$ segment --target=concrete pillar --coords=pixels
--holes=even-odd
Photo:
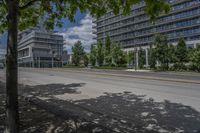
[[[197,48],[197,44],[195,42],[194,46],[195,50]]]
[[[148,53],[148,48],[146,48],[145,51],[146,63],[146,68],[150,67],[149,66],[149,62]]]
[[[38,66],[40,69],[40,58],[39,56],[38,62]]]
[[[135,69],[137,70],[139,65],[138,52],[137,48],[135,51],[135,56],[136,54],[135,58],[136,62],[135,63]]]
[[[54,63],[53,58],[52,56],[52,69],[54,67]]]
[[[129,53],[128,49],[127,51],[125,51],[127,55],[127,57]],[[129,63],[127,59],[127,65],[129,68]],[[128,57],[128,58],[129,58],[130,57]]]
[[[35,67],[34,64],[34,59],[32,62],[32,67],[34,68]]]
[[[159,65],[159,62],[157,60],[156,62],[156,66],[158,69]]]

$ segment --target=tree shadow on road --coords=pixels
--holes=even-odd
[[[52,96],[67,93],[71,94],[74,93],[78,94],[77,89],[85,84],[83,83],[74,83],[72,84],[66,84],[68,85],[60,84],[50,84],[46,85],[28,86],[19,85],[19,94],[24,96],[19,96],[19,105],[20,127],[20,133],[76,133],[90,133],[94,132],[103,133],[111,133],[112,130],[97,124],[88,121],[80,118],[78,115],[73,113],[72,110],[64,109],[59,108],[59,100],[55,100],[55,103],[49,103],[50,100],[55,98]],[[1,82],[0,83],[0,133],[3,133],[4,129],[5,115],[5,84]],[[48,99],[41,99],[36,97],[45,97]]]
[[[152,98],[148,99],[143,95],[136,95],[129,92],[117,93],[106,93],[99,97],[90,99],[74,101],[67,101],[55,98],[54,95],[61,95],[66,93],[73,94],[77,94],[81,93],[78,89],[86,84],[82,83],[74,83],[69,85],[59,84],[53,84],[33,86],[20,86],[19,93],[27,98],[29,102],[21,100],[20,108],[20,112],[22,132],[36,133],[49,132],[55,133],[53,132],[63,133],[67,132],[86,133],[111,133],[115,132],[126,133],[160,133],[158,132],[167,133],[171,132],[174,133],[200,133],[200,113],[191,107],[183,105],[179,103],[173,103],[169,101],[157,102]],[[0,127],[1,125],[1,118],[0,120]]]
[[[26,86],[20,85],[19,93],[24,95],[32,97],[33,96],[42,97],[51,98],[56,95],[59,95],[67,93],[71,94],[74,93],[72,94],[77,94],[82,93],[78,91],[78,87],[79,88],[85,85],[85,83],[73,83],[71,84],[50,84],[42,85],[30,86]]]
[[[115,94],[111,93],[107,93],[103,96],[101,96],[95,99],[81,100],[73,103],[87,109],[98,112],[101,112],[102,116],[98,119],[94,120],[99,124],[106,123],[110,128],[114,128],[115,131],[124,132],[145,132],[143,133],[152,132],[167,132],[165,133],[171,132],[200,133],[200,113],[189,106],[187,106],[177,103],[172,103],[166,100],[163,102],[156,102],[151,98],[146,100],[144,95],[135,95],[129,92],[119,93]]]

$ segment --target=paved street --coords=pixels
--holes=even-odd
[[[125,75],[131,75],[131,73],[115,72],[108,72],[68,69],[36,69],[20,68],[19,73],[20,84],[32,86],[33,88],[29,88],[32,92],[34,87],[39,88],[39,92],[29,93],[30,94],[35,95],[41,100],[51,99],[51,103],[59,103],[58,106],[69,108],[67,104],[62,101],[71,101],[73,104],[81,106],[81,109],[92,110],[93,112],[97,112],[112,116],[113,115],[116,119],[119,118],[123,128],[116,129],[115,131],[125,131],[125,127],[124,122],[130,121],[131,124],[138,119],[139,120],[144,117],[146,117],[145,121],[151,120],[151,122],[143,125],[146,129],[159,129],[156,131],[162,132],[177,131],[175,132],[187,131],[196,132],[200,129],[196,126],[200,123],[200,84],[197,83],[183,82],[188,79],[186,75],[181,82],[176,82],[176,76],[172,78],[168,75],[166,79],[172,79],[175,81],[165,80],[159,80],[159,73],[154,76],[152,72],[150,77],[154,77],[154,79],[144,79],[149,76],[144,73],[142,78],[131,77]],[[5,72],[1,70],[0,73],[0,80],[5,80]],[[198,82],[198,75],[192,75],[197,77],[196,79],[193,77],[187,80]],[[152,121],[153,121],[160,124],[153,126]],[[127,133],[128,132],[134,131],[127,128],[126,128]],[[28,92],[29,90],[25,88],[23,92]],[[65,91],[66,88],[70,88],[70,91]],[[166,78],[162,74],[161,78]],[[108,120],[105,118],[103,123]],[[109,123],[113,124],[113,120]]]
[[[77,70],[65,69],[34,69],[20,68],[19,75],[20,83],[33,86],[35,85],[56,84],[64,84],[81,83],[85,85],[78,87],[79,94],[65,94],[57,95],[58,98],[68,100],[66,99],[75,100],[79,100],[84,99],[95,98],[100,96],[104,94],[105,92],[110,93],[121,93],[125,91],[132,92],[133,94],[146,95],[146,99],[151,97],[158,101],[169,100],[172,102],[181,103],[185,105],[191,106],[200,112],[200,84],[187,83],[177,82],[173,82],[156,80],[136,79],[138,78],[124,77],[120,71],[119,74],[114,73],[114,76],[109,74],[112,72],[91,72]],[[6,73],[1,70],[0,73],[0,79],[4,79]],[[196,79],[200,78],[196,75]],[[127,71],[125,73],[127,76]],[[130,75],[131,72],[128,73]],[[153,76],[151,73],[151,77]],[[144,73],[141,74],[144,75]]]

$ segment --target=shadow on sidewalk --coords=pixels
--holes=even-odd
[[[28,86],[20,86],[19,93],[25,95],[29,96],[29,97],[33,96],[42,97],[53,98],[53,96],[58,95],[60,95],[66,93],[72,94],[73,93],[78,94],[82,92],[78,92],[78,88],[83,86],[86,84],[84,83],[73,83],[71,84],[48,84],[44,85]]]
[[[164,102],[156,102],[151,98],[146,100],[144,95],[135,95],[129,92],[125,92],[121,93],[104,93],[106,94],[95,99],[82,100],[74,102],[74,104],[78,105],[84,108],[91,110],[95,112],[101,112],[102,117],[95,121],[100,124],[103,123],[107,123],[108,127],[113,127],[120,131],[133,132],[144,132],[142,133],[151,132],[173,132],[196,133],[200,133],[200,113],[189,106],[187,106],[177,103],[173,103],[169,101],[165,100]],[[109,118],[111,115],[112,119]]]
[[[189,106],[186,106],[179,103],[173,103],[169,101],[157,102],[152,98],[146,99],[145,95],[136,95],[129,92],[117,93],[105,93],[105,95],[92,99],[73,101],[67,101],[55,98],[54,95],[58,95],[66,93],[75,94],[81,93],[78,89],[85,85],[84,83],[75,83],[67,85],[59,84],[53,84],[33,86],[20,86],[19,93],[27,98],[19,97],[20,104],[21,132],[26,133],[41,133],[45,132],[54,133],[63,133],[67,132],[72,133],[111,133],[115,132],[126,133],[157,133],[161,132],[166,133],[170,132],[199,133],[200,131],[200,113]],[[5,95],[0,95],[0,129],[2,129],[1,123],[2,123],[5,116],[1,115],[5,102]]]

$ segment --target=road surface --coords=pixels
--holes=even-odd
[[[30,69],[20,68],[19,73],[19,77],[20,83],[33,86],[37,85],[54,84],[65,84],[80,83],[84,85],[80,87],[76,87],[80,93],[78,94],[64,94],[56,95],[57,98],[65,100],[78,100],[94,98],[104,95],[105,92],[110,93],[121,93],[125,91],[130,92],[134,94],[141,95],[146,95],[146,98],[152,98],[159,102],[164,100],[168,100],[172,102],[179,103],[190,106],[199,111],[200,111],[200,84],[188,83],[178,82],[162,81],[158,80],[142,79],[127,77],[122,76],[120,72],[117,76],[117,74],[114,76],[109,73],[94,72],[80,71],[73,70],[69,69],[63,70],[65,69]],[[1,70],[0,73],[0,78],[1,80],[5,79],[5,72]]]

